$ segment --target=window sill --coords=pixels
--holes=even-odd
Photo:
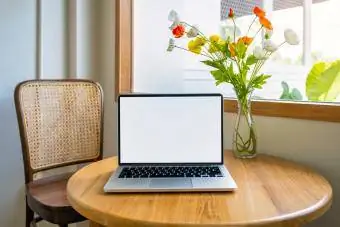
[[[340,122],[340,103],[322,103],[300,102],[281,101],[259,100],[253,100],[252,103],[252,113],[255,115],[275,117],[281,117],[299,119],[311,120],[333,122]],[[224,99],[224,112],[235,113],[237,112],[237,101],[234,99]]]

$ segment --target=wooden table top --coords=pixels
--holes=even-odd
[[[238,189],[234,192],[194,193],[175,193],[105,194],[102,188],[113,171],[117,166],[117,158],[113,157],[88,165],[77,172],[70,178],[67,188],[69,202],[77,211],[90,220],[105,226],[123,227],[142,226],[156,226],[160,227],[171,226],[188,226],[192,227],[201,226],[207,227],[212,226],[299,226],[303,223],[309,222],[325,213],[331,205],[332,197],[332,189],[330,185],[322,176],[307,168],[289,161],[265,155],[258,155],[255,159],[245,160],[236,159],[230,152],[225,152],[225,164],[238,185]]]

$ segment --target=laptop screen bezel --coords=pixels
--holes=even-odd
[[[223,145],[223,116],[224,110],[223,99],[223,95],[219,93],[198,93],[173,94],[157,94],[153,93],[151,94],[120,94],[117,101],[118,105],[118,158],[118,162],[119,166],[133,166],[148,165],[160,165],[164,166],[179,165],[214,165],[220,165],[224,164],[224,160],[223,153],[224,152]],[[219,162],[207,162],[201,163],[203,162],[196,163],[192,162],[188,163],[122,163],[121,160],[121,144],[120,131],[121,127],[120,118],[120,112],[121,98],[134,97],[212,97],[210,96],[216,97],[220,97],[221,101],[221,161]]]

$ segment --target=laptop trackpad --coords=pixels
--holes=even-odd
[[[192,179],[178,178],[170,178],[164,179],[151,179],[151,181],[149,185],[150,188],[192,188],[193,186],[191,180]]]

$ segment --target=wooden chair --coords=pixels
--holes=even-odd
[[[86,80],[32,80],[20,83],[16,87],[14,95],[20,134],[25,174],[26,192],[26,227],[39,221],[44,220],[65,227],[69,224],[85,220],[85,218],[78,213],[69,205],[66,194],[67,181],[71,174],[58,175],[36,179],[37,173],[44,171],[66,166],[95,161],[102,159],[103,129],[103,93],[99,84]]]

